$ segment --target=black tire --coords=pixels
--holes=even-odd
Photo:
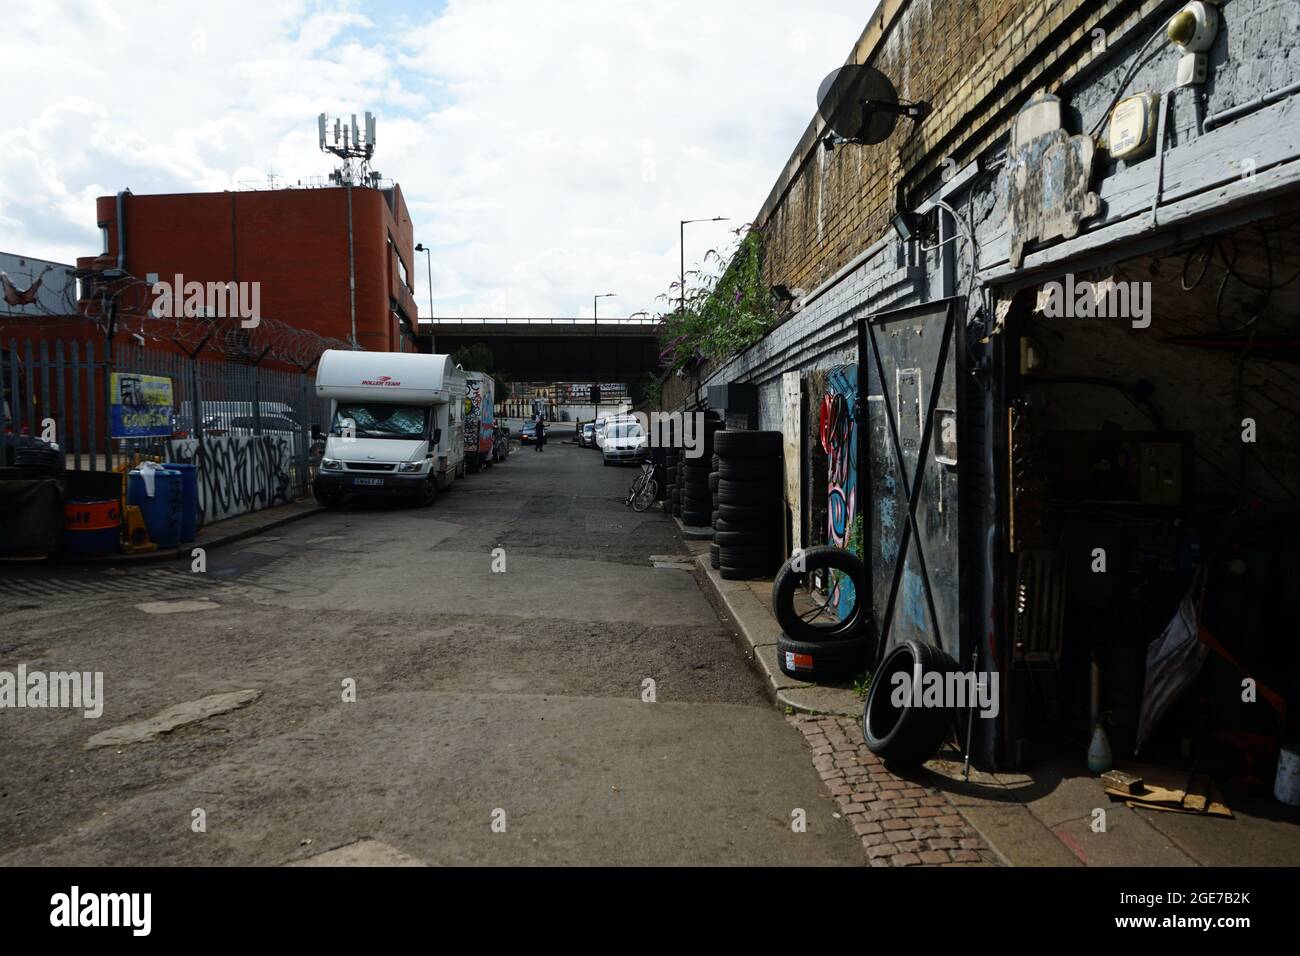
[[[890,764],[902,768],[913,768],[921,765],[939,749],[952,725],[953,711],[946,706],[895,705],[893,697],[896,689],[895,674],[905,673],[911,677],[919,660],[923,676],[934,671],[943,674],[957,669],[956,663],[942,650],[914,641],[897,644],[888,651],[874,675],[871,688],[864,706],[862,726],[864,739],[871,751]]]
[[[767,544],[755,545],[725,545],[721,547],[723,563],[732,566],[753,566],[771,570],[780,567],[780,550],[776,541]]]
[[[714,540],[718,545],[726,547],[761,547],[770,545],[775,549],[781,542],[780,536],[774,532],[753,532],[719,531],[715,529]]]
[[[708,513],[683,509],[680,516],[683,524],[694,527],[707,527],[709,524]]]
[[[783,452],[783,434],[777,431],[721,431],[714,436],[714,450],[724,462],[729,459],[747,458],[779,457]]]
[[[782,461],[777,458],[767,459],[744,458],[740,459],[723,460],[717,470],[721,478],[736,481],[779,481],[783,474]]]
[[[772,506],[766,507],[744,506],[730,504],[720,496],[720,504],[719,511],[722,519],[730,523],[740,524],[757,527],[764,527],[777,524],[779,519],[783,517],[782,510],[774,501]]]
[[[709,496],[700,497],[696,497],[688,491],[682,495],[682,502],[684,506],[689,506],[690,510],[699,511],[703,512],[707,515],[711,514],[712,506],[712,500]]]
[[[774,522],[734,521],[719,516],[714,518],[713,525],[715,532],[735,532],[747,534],[769,535],[775,539],[781,535],[781,528]]]
[[[796,679],[812,682],[818,682],[853,677],[865,671],[870,663],[869,642],[863,639],[820,641],[812,643],[797,641],[781,633],[777,639],[778,664],[783,673]]]
[[[710,566],[715,569],[720,569],[720,560],[719,556],[715,553],[710,553]]]
[[[313,495],[316,501],[323,507],[329,509],[336,509],[342,506],[345,496],[337,492],[323,491],[318,485],[313,485]]]
[[[708,487],[711,494],[716,494],[719,487],[720,477],[716,471],[709,474],[708,483]]]
[[[718,501],[723,504],[747,506],[777,505],[783,498],[780,486],[773,483],[761,482],[735,482],[723,479],[718,490]]]
[[[419,507],[428,507],[432,505],[436,499],[438,490],[435,479],[431,476],[426,482],[425,486],[417,500]]]
[[[819,546],[805,550],[802,555],[803,571],[794,571],[794,556],[784,563],[775,580],[772,595],[773,611],[783,632],[795,640],[806,642],[860,638],[868,640],[875,647],[874,627],[870,614],[865,611],[866,573],[863,561],[851,552],[834,546]],[[855,606],[842,621],[827,620],[816,624],[802,620],[794,607],[794,598],[797,591],[805,587],[809,574],[826,569],[841,571],[849,576],[855,587]]]

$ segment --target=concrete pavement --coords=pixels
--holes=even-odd
[[[429,863],[758,864],[862,864],[861,847],[824,788],[800,735],[769,705],[762,685],[689,571],[653,567],[649,556],[687,552],[661,514],[633,515],[621,502],[633,470],[602,468],[596,453],[553,442],[542,453],[518,449],[507,462],[458,483],[428,510],[379,503],[323,514],[210,553],[204,575],[181,566],[7,569],[0,583],[0,669],[103,671],[105,711],[97,721],[67,709],[0,709],[0,758],[11,771],[0,786],[0,864],[277,864],[314,859]],[[137,742],[85,750],[91,736],[214,694],[258,691],[242,706]],[[790,827],[796,809],[806,813],[806,832]]]

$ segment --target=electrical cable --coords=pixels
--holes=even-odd
[[[1139,50],[1128,71],[1123,78],[1116,92],[1089,135],[1095,137],[1104,125],[1112,110],[1119,101],[1142,63],[1143,57],[1154,42],[1162,37],[1168,43],[1167,28],[1173,17],[1163,21],[1158,31],[1149,38]]]

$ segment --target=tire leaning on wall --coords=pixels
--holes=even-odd
[[[875,639],[874,622],[865,607],[866,579],[865,566],[860,558],[845,549],[827,545],[810,548],[802,552],[802,571],[795,570],[796,559],[792,557],[782,565],[773,583],[772,606],[778,623],[785,634],[796,641],[812,642],[864,638],[868,638],[874,647]],[[804,587],[809,577],[816,572],[833,570],[843,573],[855,584],[855,604],[843,620],[828,620],[823,624],[803,620],[794,607],[795,594]]]
[[[934,672],[945,674],[958,669],[956,662],[940,649],[915,641],[905,641],[891,648],[875,672],[864,708],[862,726],[864,739],[869,749],[889,764],[902,768],[913,768],[921,765],[939,749],[953,724],[954,712],[949,706],[896,706],[893,699],[897,685],[894,675],[901,673],[914,675],[919,661],[922,675]]]
[[[797,641],[782,633],[777,636],[777,652],[780,669],[786,675],[802,681],[819,682],[852,677],[862,673],[869,665],[871,642],[867,637],[811,642]]]

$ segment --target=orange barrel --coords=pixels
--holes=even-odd
[[[92,556],[113,553],[119,549],[119,533],[121,518],[120,500],[115,499],[69,499],[65,501],[63,545],[65,553],[81,556]]]

